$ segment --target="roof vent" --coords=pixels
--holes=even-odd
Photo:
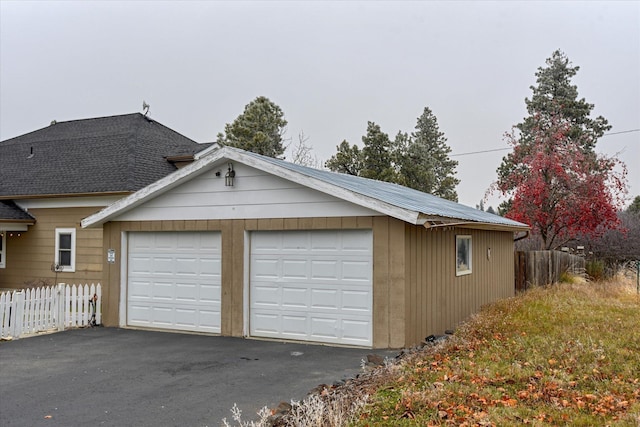
[[[30,153],[27,158],[28,159],[30,159],[34,157],[33,147],[30,148]]]
[[[54,125],[58,123],[57,122],[56,120],[52,120],[50,124],[50,125]]]

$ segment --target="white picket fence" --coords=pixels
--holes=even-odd
[[[50,331],[101,324],[101,284],[81,285],[60,284],[56,286],[34,288],[16,291],[0,293],[0,339],[17,339],[25,335],[39,332]]]

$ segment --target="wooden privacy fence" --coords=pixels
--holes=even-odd
[[[61,331],[65,329],[93,325],[99,325],[101,321],[101,284],[79,285],[60,284],[56,286],[42,287],[0,293],[0,339],[12,338],[17,339],[26,334],[48,331]]]
[[[544,285],[559,282],[561,274],[568,272],[575,274],[583,274],[585,267],[585,260],[583,257],[559,251],[519,251],[515,253],[515,285],[516,291],[522,291],[528,289],[533,286]]]

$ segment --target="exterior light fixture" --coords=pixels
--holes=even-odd
[[[232,163],[228,163],[228,171],[225,176],[225,186],[233,186],[234,184],[235,171],[234,171]]]

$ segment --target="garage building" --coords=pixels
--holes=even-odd
[[[196,155],[194,162],[83,220],[82,227],[103,227],[103,323],[107,326],[147,328],[380,348],[400,348],[420,343],[427,336],[453,328],[482,305],[514,294],[513,250],[514,233],[528,230],[526,225],[398,185],[305,167],[225,146]]]

